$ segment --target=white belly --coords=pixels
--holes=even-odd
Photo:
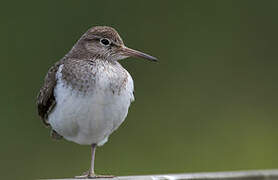
[[[126,86],[120,93],[113,94],[113,92],[105,87],[108,84],[103,82],[109,80],[105,77],[101,78],[96,83],[96,87],[103,87],[101,88],[96,88],[93,92],[89,92],[85,94],[80,93],[72,88],[66,86],[60,76],[58,71],[57,75],[58,81],[54,92],[56,101],[56,106],[50,114],[48,120],[53,129],[56,131],[66,139],[79,144],[91,144],[95,143],[102,146],[107,140],[110,134],[119,127],[124,120],[126,118],[131,101],[133,101],[133,81],[130,74]]]

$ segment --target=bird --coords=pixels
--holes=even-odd
[[[94,170],[95,162],[94,164],[96,148],[105,144],[110,136],[123,122],[127,116],[130,105],[134,100],[134,85],[132,77],[129,73],[118,61],[124,59],[131,57],[145,59],[150,61],[157,62],[157,58],[142,52],[127,47],[118,33],[114,28],[107,26],[93,26],[86,31],[67,54],[53,65],[48,71],[46,75],[42,86],[39,91],[37,98],[37,108],[38,114],[46,126],[51,128],[51,137],[55,139],[63,139],[82,145],[89,145],[91,148],[91,164],[89,170],[80,176],[76,176],[76,178],[93,178],[114,177],[107,175],[97,175]]]

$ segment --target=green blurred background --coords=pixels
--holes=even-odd
[[[107,144],[97,150],[96,161],[96,172],[104,174],[124,175],[239,170],[246,169],[263,169],[278,168],[278,120],[278,74],[277,70],[278,60],[277,46],[278,18],[278,0],[260,1],[221,1],[97,1],[28,1],[2,2],[0,7],[1,33],[1,99],[0,106],[1,118],[0,173],[1,179],[26,179],[72,177],[80,174],[89,167],[90,148],[65,141],[55,142],[49,136],[49,129],[44,127],[36,113],[36,96],[48,68],[67,53],[79,37],[90,27],[96,25],[108,25],[116,28],[124,40],[126,45],[158,57],[161,61],[157,64],[132,58],[121,61],[134,78],[136,100],[131,106],[128,117],[120,129],[113,134]]]

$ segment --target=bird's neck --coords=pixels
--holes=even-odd
[[[85,47],[81,44],[76,44],[68,53],[66,56],[66,57],[76,59],[95,59],[95,57],[96,55],[91,53],[87,51]]]
[[[80,38],[68,53],[67,53],[66,57],[76,59],[88,59],[92,60],[97,59],[103,59],[106,57],[100,57],[100,55],[89,51],[86,47],[86,45],[84,41],[82,41],[82,37],[81,40]]]

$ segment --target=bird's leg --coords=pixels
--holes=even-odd
[[[88,177],[94,177],[95,176],[94,167],[95,158],[96,144],[92,144],[91,147],[91,165],[88,175]]]
[[[96,175],[94,171],[94,164],[95,158],[96,144],[92,144],[91,147],[91,166],[88,172],[84,173],[84,175],[78,176],[75,177],[80,179],[86,178],[92,179],[99,178],[112,178],[115,176],[107,175]]]
[[[89,171],[85,172],[84,174],[80,176],[76,176],[75,178],[81,178],[79,179],[88,178],[95,178],[96,176],[94,170],[94,162],[95,158],[96,144],[92,144],[91,147],[91,165]]]

